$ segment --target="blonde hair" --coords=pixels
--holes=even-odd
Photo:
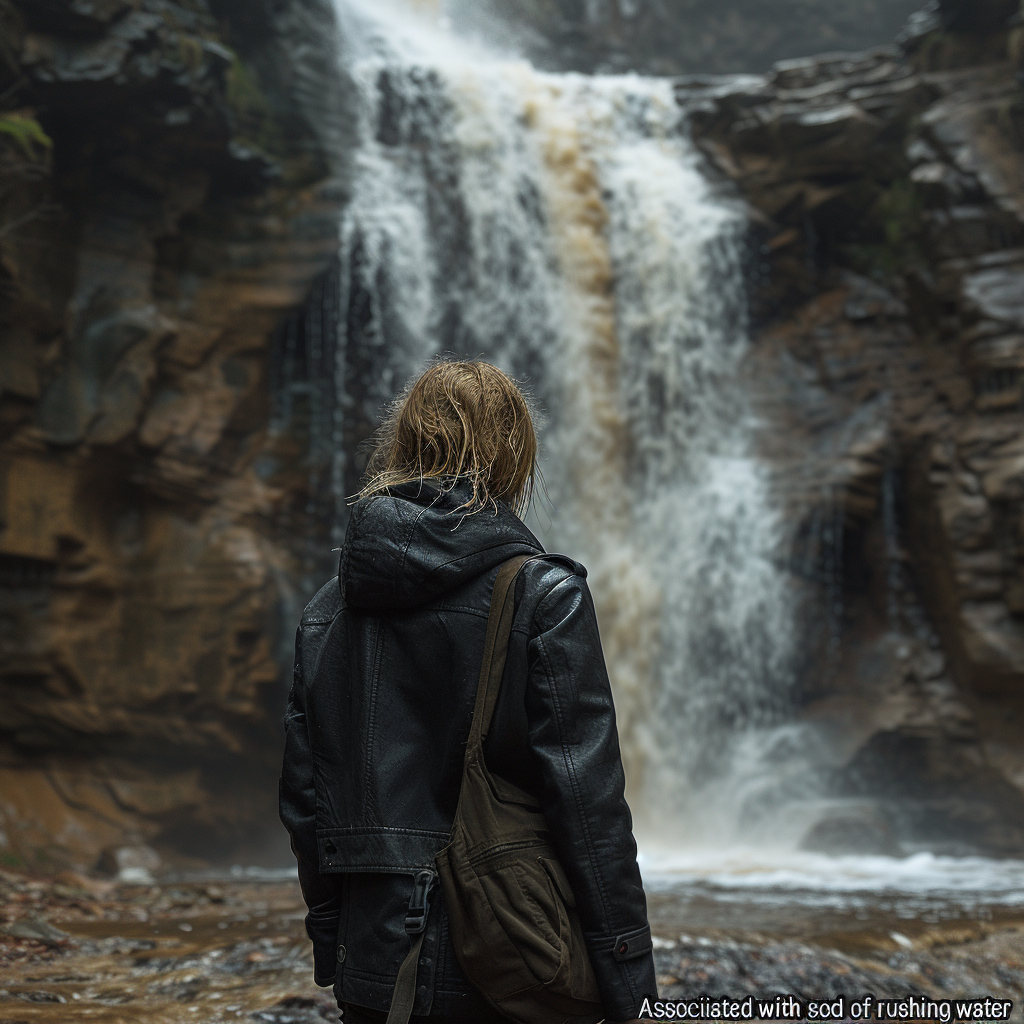
[[[500,499],[508,504],[521,516],[531,501],[536,475],[537,442],[529,402],[517,382],[493,365],[482,361],[439,360],[411,382],[397,399],[375,437],[375,445],[358,498],[385,492],[395,485],[431,479],[451,487],[457,478],[471,480],[474,493],[465,505],[475,511]]]

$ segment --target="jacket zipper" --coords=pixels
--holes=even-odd
[[[482,852],[473,854],[469,857],[470,862],[475,864],[507,852],[534,847],[543,847],[547,848],[549,844],[543,840],[538,838],[510,842],[487,848]]]

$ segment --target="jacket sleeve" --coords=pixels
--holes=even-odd
[[[320,875],[316,835],[316,800],[312,758],[306,721],[302,653],[303,629],[297,630],[294,675],[285,717],[285,750],[279,789],[280,817],[291,836],[291,848],[297,859],[299,882],[308,911],[305,927],[314,949],[314,980],[319,985],[332,985],[336,972],[336,949],[341,903],[337,877]]]
[[[572,886],[588,950],[609,1020],[626,1021],[636,1017],[644,996],[656,994],[655,972],[645,896],[637,864],[631,817],[624,795],[624,777],[616,729],[614,708],[591,595],[584,579],[575,574],[554,585],[537,606],[528,654],[529,674],[526,697],[530,744],[541,777],[542,801],[557,852]]]

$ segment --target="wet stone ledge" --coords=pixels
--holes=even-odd
[[[1024,103],[1020,77],[1024,35],[1004,4],[963,5],[949,1],[914,22],[901,45],[781,62],[767,76],[681,77],[675,90],[711,172],[752,218],[749,267],[754,332],[749,379],[767,423],[762,445],[789,526],[794,584],[809,609],[801,700],[804,714],[840,737],[829,787],[834,797],[878,800],[869,832],[874,853],[923,848],[1014,856],[1024,847],[1024,549],[1021,423],[1024,398]],[[814,836],[815,849],[839,849],[851,826],[836,819]]]

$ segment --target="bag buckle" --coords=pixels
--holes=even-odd
[[[410,900],[405,922],[405,931],[412,936],[424,932],[429,906],[429,896],[430,890],[437,876],[435,870],[425,869],[418,872],[415,876],[413,893]]]

